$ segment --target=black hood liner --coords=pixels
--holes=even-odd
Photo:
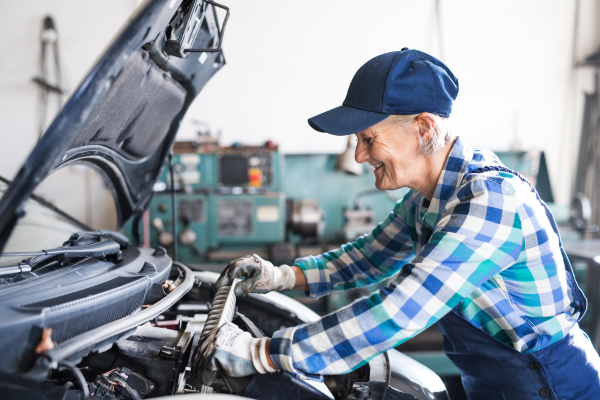
[[[140,49],[131,55],[125,66],[116,78],[98,110],[88,123],[73,145],[75,147],[97,144],[103,145],[133,159],[137,159],[149,156],[160,147],[169,131],[171,122],[184,107],[186,90],[166,72],[162,70],[149,59],[148,53]]]
[[[149,203],[153,193],[153,186],[173,145],[180,122],[192,101],[208,81],[225,63],[222,52],[191,53],[182,58],[169,56],[164,52],[165,32],[172,32],[171,28],[167,29],[174,16],[189,9],[190,0],[147,0],[138,9],[66,104],[37,144],[0,201],[0,252],[22,213],[23,205],[38,184],[53,171],[71,164],[82,164],[92,167],[104,177],[115,197],[119,229],[134,215],[141,216]],[[195,48],[214,48],[218,42],[219,31],[213,6],[207,3],[203,8],[206,12],[196,37],[190,45]]]

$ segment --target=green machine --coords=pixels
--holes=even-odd
[[[172,159],[175,211],[173,208],[169,168],[164,168],[162,175],[155,185],[155,194],[143,223],[143,238],[152,246],[163,246],[172,254],[176,250],[178,259],[184,263],[208,269],[220,269],[228,262],[251,252],[267,258],[280,249],[277,244],[285,242],[286,226],[286,196],[281,191],[281,157],[276,147],[241,147],[196,146],[189,142],[177,142]],[[173,218],[177,221],[175,238],[173,234]]]

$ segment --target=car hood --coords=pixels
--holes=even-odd
[[[116,201],[119,229],[134,215],[142,215],[152,196],[154,184],[172,148],[180,123],[190,104],[207,82],[225,63],[220,47],[222,42],[222,31],[218,25],[215,7],[226,8],[208,0],[148,0],[139,7],[74,93],[37,144],[0,201],[0,251],[6,242],[19,217],[23,214],[23,205],[35,188],[45,177],[61,167],[74,164],[84,164],[98,171],[105,179]]]

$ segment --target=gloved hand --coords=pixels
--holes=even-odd
[[[247,332],[243,331],[230,321],[219,328],[215,336],[207,338],[210,342],[207,346],[205,352],[205,357],[200,369],[200,378],[203,384],[208,386],[212,383],[214,376],[214,372],[220,370],[225,374],[231,377],[242,377],[260,373],[274,372],[277,370],[269,366],[265,349],[267,345],[268,338],[255,339]]]
[[[246,279],[239,282],[234,289],[236,296],[246,295],[250,292],[259,293],[266,293],[273,290],[277,291],[290,290],[295,286],[296,280],[293,270],[288,265],[282,265],[278,267],[256,255],[249,255],[230,262],[225,268],[216,282],[216,289],[228,285],[236,278],[244,277]]]

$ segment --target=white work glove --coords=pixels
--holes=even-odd
[[[247,332],[243,331],[233,323],[229,322],[221,326],[214,337],[210,338],[211,342],[206,347],[204,360],[201,365],[200,372],[200,379],[204,385],[209,386],[212,382],[216,371],[220,371],[230,377],[242,377],[252,375],[258,373],[276,372],[276,369],[269,366],[265,349],[267,344],[268,338],[255,339]]]
[[[216,288],[218,289],[222,286],[230,285],[235,278],[245,277],[245,280],[239,282],[234,289],[236,296],[243,296],[250,292],[259,293],[266,293],[273,290],[278,291],[290,290],[295,286],[296,280],[293,270],[287,265],[282,265],[278,267],[254,254],[240,258],[229,263],[216,282]]]

